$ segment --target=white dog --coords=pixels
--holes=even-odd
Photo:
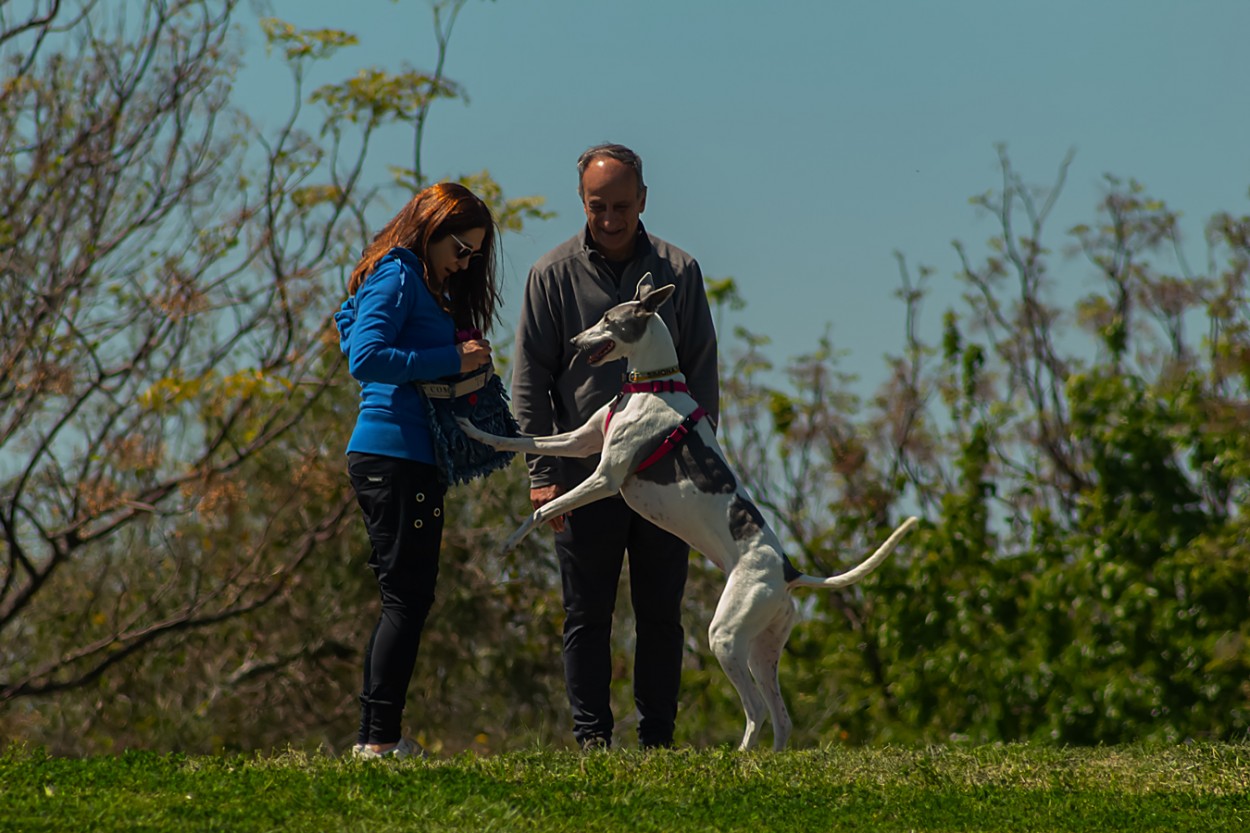
[[[632,301],[611,308],[598,323],[571,339],[578,350],[589,351],[592,367],[627,356],[630,379],[618,397],[574,431],[546,438],[505,438],[484,433],[466,421],[460,421],[468,436],[500,450],[582,458],[601,452],[600,462],[589,479],[538,509],[504,544],[509,550],[537,526],[574,509],[619,492],[636,512],[677,536],[708,557],[727,574],[727,580],[709,629],[710,647],[739,693],[747,720],[740,750],[757,745],[766,709],[774,728],[774,750],[783,749],[793,728],[777,680],[780,657],[797,615],[789,590],[796,587],[838,588],[854,584],[875,569],[918,520],[910,517],[868,558],[847,572],[824,579],[800,573],[782,552],[781,544],[726,461],[703,411],[687,392],[669,331],[656,312],[675,290],[671,285],[656,289],[647,274]]]

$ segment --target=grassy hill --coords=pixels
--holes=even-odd
[[[837,748],[779,754],[684,750],[646,753],[623,750],[586,756],[543,750],[489,757],[461,756],[444,760],[363,762],[306,755],[193,757],[132,752],[117,757],[51,758],[39,751],[13,747],[0,756],[0,831],[425,831],[753,831],[1204,831],[1250,830],[1250,745],[1193,744],[1180,746],[1067,749],[1034,746]]]

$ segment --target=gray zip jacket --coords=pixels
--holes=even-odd
[[[640,222],[634,254],[618,284],[607,261],[591,245],[588,228],[543,256],[532,268],[527,281],[516,338],[512,391],[514,413],[524,434],[543,436],[575,429],[619,393],[625,381],[626,359],[592,368],[570,343],[572,337],[596,323],[609,308],[634,297],[639,280],[649,271],[656,286],[676,285],[676,293],[658,311],[675,341],[680,366],[694,399],[709,412],[714,426],[719,420],[719,388],[716,335],[699,265],[691,255],[646,232]],[[528,457],[532,489],[557,484],[568,490],[585,479],[598,464],[598,455],[584,459],[532,456]]]

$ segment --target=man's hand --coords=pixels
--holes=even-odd
[[[533,507],[536,510],[558,497],[565,491],[560,485],[554,485],[532,488],[530,492],[530,496]],[[565,528],[565,515],[560,515],[549,520],[548,525],[556,532],[562,532]]]

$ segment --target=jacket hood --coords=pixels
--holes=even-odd
[[[344,356],[348,356],[349,350],[349,341],[351,330],[356,320],[357,314],[355,303],[355,296],[349,295],[340,308],[333,316],[340,336],[340,349]],[[423,274],[423,267],[421,262],[414,253],[405,248],[395,247],[380,259],[375,267],[374,272],[386,260],[392,258],[405,264],[416,273],[419,280]],[[401,284],[404,277],[401,272]]]

